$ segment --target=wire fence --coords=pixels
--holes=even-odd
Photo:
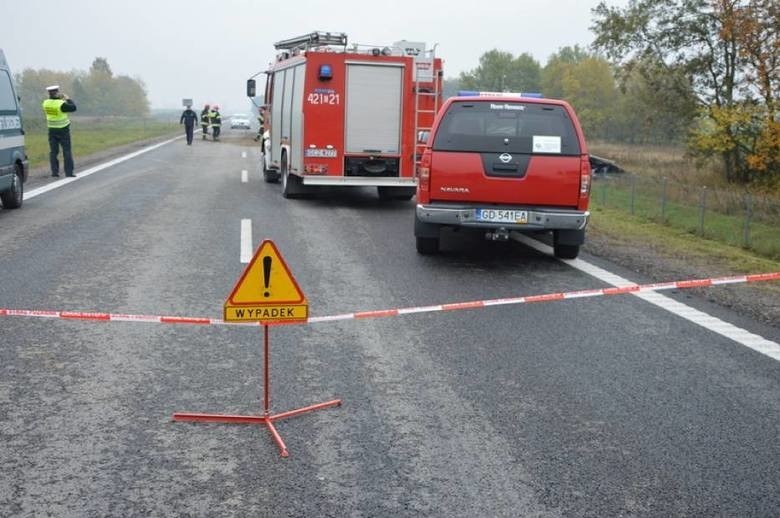
[[[672,181],[666,178],[644,177],[626,173],[605,175],[595,175],[592,196],[594,206],[623,210],[633,215],[686,231],[702,237],[745,248],[772,259],[780,259],[780,200],[744,193],[709,188],[705,186],[695,186]]]

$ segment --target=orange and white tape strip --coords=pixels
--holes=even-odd
[[[316,323],[389,317],[423,313],[452,311],[481,308],[502,305],[522,304],[616,295],[641,292],[652,292],[665,290],[698,288],[734,284],[780,280],[780,272],[716,278],[686,280],[640,285],[634,284],[625,286],[568,292],[562,292],[518,297],[451,303],[437,305],[366,311],[308,318],[305,323],[312,324]],[[0,308],[0,317],[9,316],[77,320],[174,324],[256,326],[256,323],[237,323],[206,317],[195,317],[123,314],[92,312],[58,311]],[[290,325],[281,323],[273,325]]]

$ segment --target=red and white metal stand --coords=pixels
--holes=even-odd
[[[269,325],[264,325],[264,410],[262,416],[190,413],[178,412],[173,414],[173,421],[248,424],[255,424],[266,425],[279,448],[281,456],[286,458],[289,454],[285,444],[273,424],[274,421],[291,417],[323,408],[341,406],[341,399],[336,399],[298,409],[275,414],[270,414],[270,383],[269,366],[270,362],[269,353]]]

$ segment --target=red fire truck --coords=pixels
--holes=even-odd
[[[262,165],[265,181],[271,183],[281,180],[283,197],[292,198],[305,194],[308,186],[375,186],[381,199],[410,199],[416,191],[416,165],[424,146],[417,134],[429,131],[442,98],[442,61],[435,57],[435,47],[427,51],[424,43],[404,41],[383,47],[348,44],[346,33],[313,32],[308,34],[275,43],[278,55],[267,71],[263,110],[265,114]],[[251,78],[247,85],[248,96],[255,97],[255,82]]]

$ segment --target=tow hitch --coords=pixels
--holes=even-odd
[[[484,235],[486,240],[499,241],[508,241],[509,237],[509,231],[504,228],[499,228],[492,232],[488,232]]]

